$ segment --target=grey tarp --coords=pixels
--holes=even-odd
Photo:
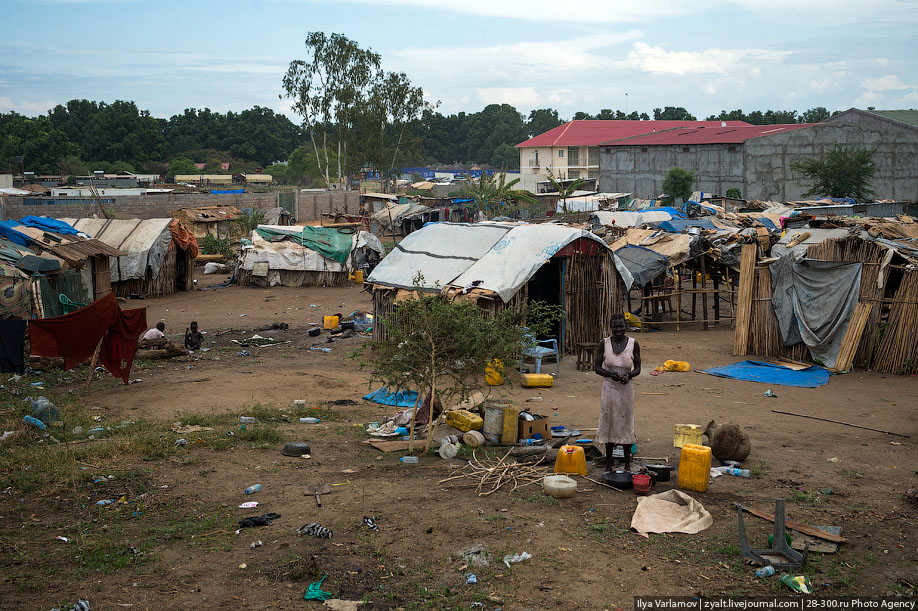
[[[773,294],[772,303],[785,346],[790,346],[802,341],[807,345],[814,360],[828,368],[834,367],[843,336],[859,298],[862,263],[836,262],[804,259],[794,262],[793,256],[784,256],[770,266]]]
[[[632,275],[635,285],[640,287],[666,273],[668,265],[667,257],[644,247],[633,245],[627,245],[619,249],[615,253]]]
[[[119,282],[128,280],[145,278],[148,268],[152,277],[157,277],[173,238],[169,227],[173,219],[169,218],[137,219],[123,219],[67,218],[62,220],[77,229],[125,253],[118,257],[110,257],[111,282]]]

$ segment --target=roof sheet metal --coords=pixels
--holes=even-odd
[[[914,126],[918,126],[918,110],[914,109],[907,110],[881,110],[867,111],[881,116],[904,123],[906,123]]]
[[[608,141],[676,128],[701,126],[720,127],[722,121],[673,121],[669,120],[649,121],[606,120],[573,120],[519,144],[516,147],[595,146]],[[728,127],[745,126],[750,125],[742,121],[726,121]]]
[[[751,139],[795,130],[810,127],[815,124],[784,124],[745,126],[731,126],[723,127],[718,122],[716,126],[701,126],[676,128],[649,134],[640,135],[624,139],[607,141],[603,145],[624,146],[681,145],[708,144],[739,144]]]

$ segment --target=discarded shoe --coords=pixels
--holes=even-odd
[[[332,531],[318,523],[312,522],[300,527],[297,531],[297,535],[307,535],[315,537],[328,539],[332,538]]]

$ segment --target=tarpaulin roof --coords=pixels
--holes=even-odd
[[[604,242],[588,231],[559,224],[520,225],[497,223],[440,223],[426,226],[408,235],[373,271],[368,278],[369,282],[412,290],[419,272],[422,276],[420,288],[436,292],[450,285],[465,286],[479,280],[478,288],[495,291],[505,303],[554,255],[566,245],[582,237],[606,246]]]
[[[206,206],[194,208],[182,208],[173,212],[173,217],[178,219],[183,222],[192,223],[212,223],[236,219],[242,214],[241,210],[234,206]]]
[[[92,218],[72,219],[66,218],[61,220],[126,254],[110,258],[111,282],[118,282],[135,279],[145,279],[148,267],[153,277],[158,275],[173,238],[170,226],[175,219],[169,218],[141,219],[100,219]]]
[[[632,245],[627,245],[615,251],[615,253],[631,273],[635,285],[640,287],[665,273],[668,266],[668,261],[666,256],[645,247]]]
[[[71,226],[59,220],[43,217],[28,216],[20,221],[0,221],[0,235],[17,244],[29,247],[39,251],[46,251],[71,263],[77,263],[89,257],[101,255],[117,256],[124,253],[98,240],[86,237]]]
[[[625,228],[640,226],[647,223],[671,220],[675,217],[665,210],[653,209],[649,209],[640,212],[630,211],[600,211],[594,212],[591,216],[591,221],[604,226],[626,227]]]
[[[383,255],[384,248],[378,238],[370,232],[360,231],[352,234],[340,233],[335,228],[259,225],[252,235],[253,247],[244,249],[241,264],[242,269],[252,270],[256,263],[267,263],[269,270],[314,271],[342,272],[348,269],[350,253],[355,249],[366,247]],[[336,258],[328,257],[322,252],[313,248],[315,242],[302,239],[304,229],[308,232],[307,236],[315,237],[319,234],[310,231],[317,229],[333,232],[339,237],[333,237],[343,250],[343,257]],[[323,250],[329,251],[323,244]]]
[[[690,227],[696,227],[704,229],[716,229],[717,227],[713,224],[711,220],[701,218],[699,219],[674,219],[652,223],[658,228],[671,233],[680,233]]]
[[[659,230],[631,228],[627,231],[625,235],[612,242],[609,247],[615,252],[628,245],[635,245],[647,248],[666,257],[670,266],[678,265],[689,259],[690,254],[691,236],[687,234],[674,234]]]
[[[325,257],[334,260],[343,265],[346,263],[351,249],[351,234],[340,232],[337,228],[313,226],[295,226],[297,227],[260,225],[254,231],[268,242],[286,239],[315,251]]]

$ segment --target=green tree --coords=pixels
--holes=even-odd
[[[87,164],[76,155],[70,154],[61,158],[58,164],[58,173],[63,176],[84,176],[88,174],[89,170]]]
[[[5,114],[0,113],[0,168],[16,171],[20,170],[19,164],[15,163],[15,158],[20,155],[23,159],[24,170],[44,174],[53,174],[57,172],[60,160],[67,156],[81,156],[81,150],[78,145],[70,141],[66,133],[55,127],[48,117],[44,116],[29,118],[14,112]]]
[[[667,106],[663,109],[657,108],[653,109],[653,116],[654,120],[672,120],[695,121],[696,117],[688,112],[684,107],[679,107]]]
[[[692,194],[695,177],[694,172],[675,166],[667,172],[662,184],[662,188],[665,195],[664,201],[668,207],[674,204],[676,198],[680,198],[684,201],[688,201]]]
[[[177,157],[170,162],[167,172],[167,176],[173,177],[177,175],[185,175],[200,174],[199,169],[195,166],[193,161],[185,157]]]
[[[803,112],[799,119],[799,123],[816,123],[824,121],[831,116],[828,110],[824,107],[815,107]]]
[[[529,191],[513,189],[520,181],[519,177],[508,181],[506,172],[496,172],[489,176],[483,169],[480,179],[472,182],[469,186],[461,190],[463,195],[474,199],[477,209],[491,217],[506,215],[513,212],[518,202],[535,203],[535,199]]]
[[[731,188],[726,191],[725,197],[735,199],[742,199],[742,194],[740,188]]]
[[[284,164],[272,164],[264,168],[264,173],[272,176],[275,182],[279,184],[288,184],[287,174],[288,166]]]
[[[507,364],[518,361],[525,336],[520,326],[520,311],[514,307],[495,314],[488,314],[476,305],[465,302],[452,304],[440,295],[422,292],[423,277],[419,273],[415,280],[420,297],[397,304],[392,314],[382,319],[388,339],[371,342],[371,356],[372,380],[383,383],[390,391],[417,390],[418,395],[408,437],[413,440],[417,408],[423,398],[429,393],[447,405],[455,399],[465,398],[484,385],[484,370],[495,358]]]
[[[562,208],[565,214],[568,212],[567,205],[567,198],[569,197],[583,185],[585,181],[581,179],[577,179],[565,185],[563,181],[556,178],[550,170],[547,176],[548,180],[556,192],[557,192],[562,203]]]
[[[837,145],[820,157],[816,157],[797,159],[791,162],[791,169],[803,175],[810,187],[803,197],[818,196],[826,196],[835,198],[850,197],[858,201],[867,201],[874,196],[870,183],[876,172],[876,164],[874,160],[875,149],[862,149],[844,147]]]
[[[326,35],[322,32],[309,32],[305,41],[307,60],[292,60],[282,81],[286,96],[293,101],[293,110],[304,118],[322,175],[327,186],[331,185],[328,151],[332,144],[329,137],[330,133],[337,149],[337,177],[340,184],[344,176],[342,165],[347,168],[347,143],[348,131],[365,100],[380,71],[380,56],[373,51],[360,48],[358,44],[341,34]],[[320,148],[325,154],[320,157]]]
[[[317,155],[311,146],[303,145],[295,149],[289,156],[285,178],[293,184],[326,186],[325,177],[321,170],[321,160],[327,158],[333,168],[337,163],[337,154],[335,150],[330,151],[320,150]]]
[[[491,155],[491,162],[498,167],[506,168],[512,170],[520,170],[520,156],[519,149],[510,144],[504,143],[497,147]]]
[[[558,111],[549,108],[531,110],[528,117],[527,127],[529,136],[534,137],[550,130],[563,124],[564,122],[559,116]]]

